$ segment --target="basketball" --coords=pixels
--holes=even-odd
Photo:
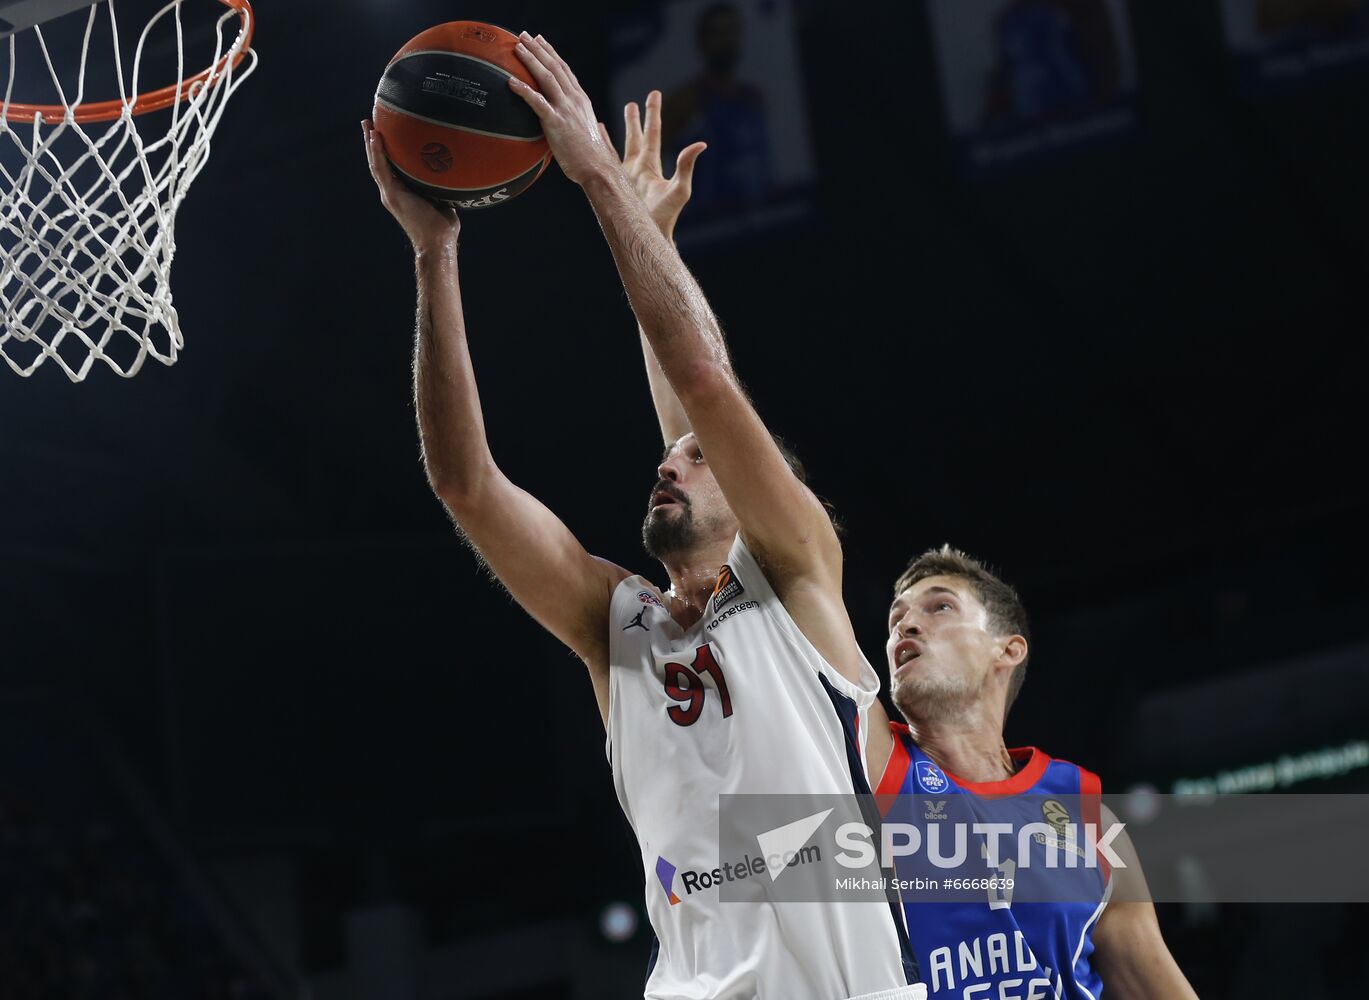
[[[406,43],[387,65],[375,95],[373,121],[396,173],[414,192],[461,209],[477,209],[502,204],[522,193],[541,175],[551,157],[537,117],[507,83],[511,74],[536,89],[537,85],[514,52],[518,37],[499,27],[475,21],[455,21],[429,28]]]

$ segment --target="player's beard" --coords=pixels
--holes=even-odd
[[[964,713],[982,698],[989,679],[987,675],[976,680],[959,676],[947,678],[930,673],[922,675],[913,674],[900,680],[892,692],[892,698],[899,711],[910,720],[944,720],[956,718]]]
[[[675,505],[681,508],[679,514],[657,513],[649,511],[644,521],[642,531],[642,542],[647,553],[659,561],[665,561],[666,557],[691,549],[697,542],[698,535],[691,504],[687,501],[677,499]]]

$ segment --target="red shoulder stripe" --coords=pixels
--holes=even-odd
[[[1096,831],[1101,831],[1101,781],[1098,775],[1077,765],[1080,777],[1080,808],[1083,821],[1086,827],[1091,824]],[[1110,867],[1105,856],[1099,853],[1098,860],[1105,884],[1110,878]]]
[[[910,766],[910,757],[901,737],[909,732],[906,726],[891,722],[890,727],[893,732],[893,747],[875,791],[876,804],[882,816],[887,816],[902,788]]]

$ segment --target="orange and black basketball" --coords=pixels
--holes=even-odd
[[[497,26],[471,21],[455,21],[429,28],[406,43],[386,67],[376,93],[372,119],[398,176],[418,193],[461,209],[483,208],[503,203],[527,189],[544,170],[551,157],[537,117],[507,83],[511,74],[534,88],[538,87],[515,53],[517,36]]]

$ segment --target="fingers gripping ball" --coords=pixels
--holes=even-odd
[[[528,188],[546,168],[551,156],[538,119],[523,100],[508,87],[511,74],[536,89],[534,81],[513,50],[519,38],[499,27],[474,21],[455,21],[429,28],[406,43],[386,67],[375,96],[373,122],[383,138],[394,171],[413,191],[464,210],[503,204]]]

